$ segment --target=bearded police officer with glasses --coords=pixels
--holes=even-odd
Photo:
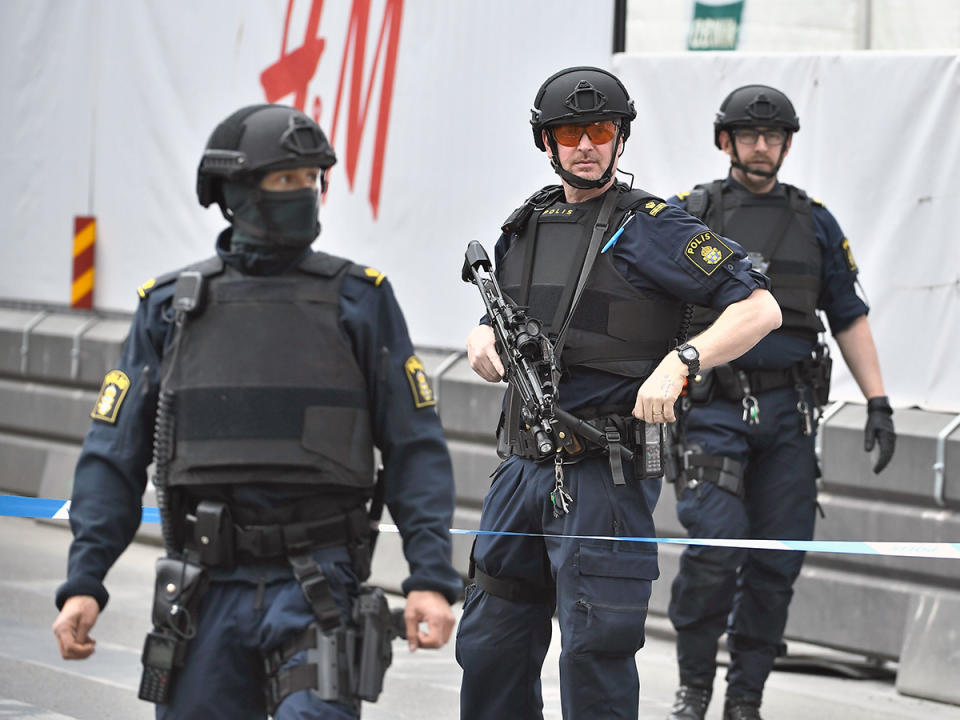
[[[778,173],[800,126],[793,105],[784,93],[766,85],[748,85],[732,91],[723,102],[714,122],[714,144],[731,158],[729,176],[670,199],[746,249],[755,268],[769,275],[783,318],[782,326],[739,359],[703,372],[691,383],[677,427],[675,451],[680,472],[675,478],[678,517],[693,537],[808,539],[813,537],[818,472],[814,440],[819,410],[828,400],[830,364],[818,311],[824,311],[837,344],[867,401],[865,449],[880,448],[873,470],[880,473],[894,455],[895,433],[867,314],[868,308],[854,290],[858,272],[848,242],[831,212],[803,191],[778,180]],[[782,641],[793,584],[804,560],[801,553],[688,546],[672,586],[669,615],[676,630],[680,685],[669,720],[703,720],[712,693],[719,636],[726,631],[729,654],[724,720],[757,720],[764,686],[777,655],[785,651]],[[712,323],[716,311],[700,308],[693,317],[693,332]]]
[[[557,424],[558,452],[544,454],[521,419],[514,386],[508,386],[497,440],[502,460],[483,505],[479,535],[472,553],[472,584],[467,589],[457,640],[457,659],[463,669],[461,711],[463,720],[542,719],[540,670],[550,642],[553,615],[556,611],[562,636],[560,667],[562,714],[567,719],[637,718],[639,683],[634,655],[644,643],[644,627],[651,583],[658,575],[656,545],[552,536],[655,536],[652,513],[660,492],[660,428],[675,417],[674,406],[687,376],[740,355],[781,322],[764,276],[752,270],[741,248],[674,206],[614,178],[636,109],[620,80],[595,67],[571,67],[549,77],[536,94],[531,121],[535,146],[546,154],[562,183],[537,191],[505,221],[495,252],[497,275],[508,298],[543,323],[559,357],[558,405],[603,433],[602,445]],[[505,373],[486,317],[467,337],[468,360],[478,376],[498,383]],[[686,340],[684,310],[687,303],[705,304],[721,313],[713,326]],[[652,429],[656,444],[651,455],[643,453]],[[620,447],[632,449],[634,461],[624,461]]]
[[[358,718],[362,700],[375,701],[391,656],[391,614],[381,591],[360,585],[369,576],[376,521],[385,502],[400,530],[411,574],[403,582],[408,647],[438,648],[446,643],[455,623],[450,606],[462,588],[451,562],[452,468],[429,385],[409,339],[403,316],[383,273],[309,248],[319,233],[318,210],[335,155],[319,125],[296,108],[265,104],[240,108],[214,129],[198,169],[197,194],[203,207],[217,203],[230,225],[217,239],[215,257],[146,282],[118,367],[107,375],[77,467],[70,516],[73,533],[66,580],[55,597],[61,611],[53,627],[64,659],[83,659],[95,650],[90,631],[108,600],[103,577],[137,532],[151,451],[167,556],[158,560],[152,631],[145,642],[140,698],[157,703],[156,717],[173,719]],[[380,449],[384,468],[375,481],[374,446]]]

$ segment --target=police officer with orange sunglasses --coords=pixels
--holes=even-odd
[[[637,718],[639,682],[634,656],[644,642],[644,625],[652,581],[659,575],[655,544],[581,539],[572,536],[655,536],[652,513],[661,489],[661,470],[643,457],[659,460],[659,446],[645,454],[651,439],[658,445],[662,423],[674,420],[674,406],[687,376],[742,354],[781,322],[765,276],[752,270],[743,250],[679,209],[614,178],[636,111],[624,85],[607,70],[573,66],[548,77],[536,95],[531,121],[535,146],[547,155],[562,184],[539,189],[504,222],[495,252],[497,276],[506,295],[543,324],[553,341],[561,372],[557,386],[558,404],[604,433],[604,446],[580,439],[544,456],[521,417],[513,386],[508,386],[497,440],[502,461],[483,504],[479,535],[472,554],[473,582],[467,589],[457,640],[457,658],[463,669],[460,716],[465,720],[542,717],[540,670],[550,642],[553,613],[557,613],[562,639],[560,662],[561,696],[564,718]],[[470,365],[485,381],[500,382],[505,371],[486,317],[466,338]],[[711,307],[721,313],[713,326],[687,342],[684,328],[685,306],[693,302]],[[623,462],[620,446],[633,450],[634,462]]]

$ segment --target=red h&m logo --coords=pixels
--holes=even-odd
[[[336,147],[341,104],[346,83],[346,68],[351,68],[346,109],[346,148],[343,160],[350,189],[354,185],[363,131],[366,124],[375,77],[383,57],[380,100],[375,134],[369,196],[374,219],[378,212],[403,5],[403,0],[386,0],[376,48],[365,86],[364,77],[367,36],[371,0],[353,0],[344,48],[330,133],[330,141]],[[274,102],[293,92],[294,106],[305,112],[309,83],[315,73],[325,47],[325,41],[318,33],[324,0],[312,0],[303,45],[288,52],[287,45],[290,20],[294,0],[288,0],[280,59],[261,73],[260,79],[268,102]],[[319,96],[313,98],[313,117],[318,123],[321,100]]]

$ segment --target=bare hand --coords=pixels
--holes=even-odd
[[[639,389],[635,406],[632,414],[636,418],[648,423],[657,423],[672,422],[676,420],[674,409],[675,403],[681,393],[687,373],[687,367],[679,358],[675,352],[671,352],[661,362]]]
[[[412,653],[419,647],[437,649],[445,645],[449,640],[454,624],[454,618],[450,605],[444,596],[434,591],[411,591],[407,596],[404,617],[409,648]],[[419,626],[422,621],[427,624],[427,632],[420,631]]]
[[[96,641],[88,635],[98,617],[100,609],[96,599],[88,595],[71,596],[64,604],[60,613],[53,624],[52,629],[57,639],[61,655],[65,659],[85,659],[94,652]]]
[[[490,382],[499,382],[503,377],[505,373],[504,367],[495,347],[495,335],[493,329],[486,325],[479,325],[469,333],[466,342],[466,346],[468,358],[471,368],[482,378]]]

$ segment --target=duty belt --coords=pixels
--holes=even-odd
[[[615,414],[611,414],[585,419],[585,422],[601,431],[607,436],[608,442],[618,442],[633,451],[637,445],[636,427],[641,422],[632,417]],[[608,454],[608,447],[604,447],[588,441],[562,424],[558,422],[553,424],[554,435],[565,441],[557,443],[557,447],[565,462],[573,463],[585,458],[602,456]],[[554,461],[554,454],[542,455],[533,442],[521,442],[514,453],[520,457],[541,462]]]
[[[230,567],[234,565],[279,560],[317,548],[348,544],[357,538],[357,532],[369,527],[367,512],[362,508],[320,520],[264,525],[239,525],[231,521],[229,512],[222,504],[201,501],[195,515],[187,515],[186,528],[186,548],[198,554],[202,564],[208,567]]]
[[[753,370],[737,370],[729,365],[722,365],[714,368],[718,386],[723,396],[730,400],[741,400],[744,396],[743,387],[737,375],[743,372],[748,383],[751,393],[756,394],[797,384],[800,367],[796,366],[790,368]]]

